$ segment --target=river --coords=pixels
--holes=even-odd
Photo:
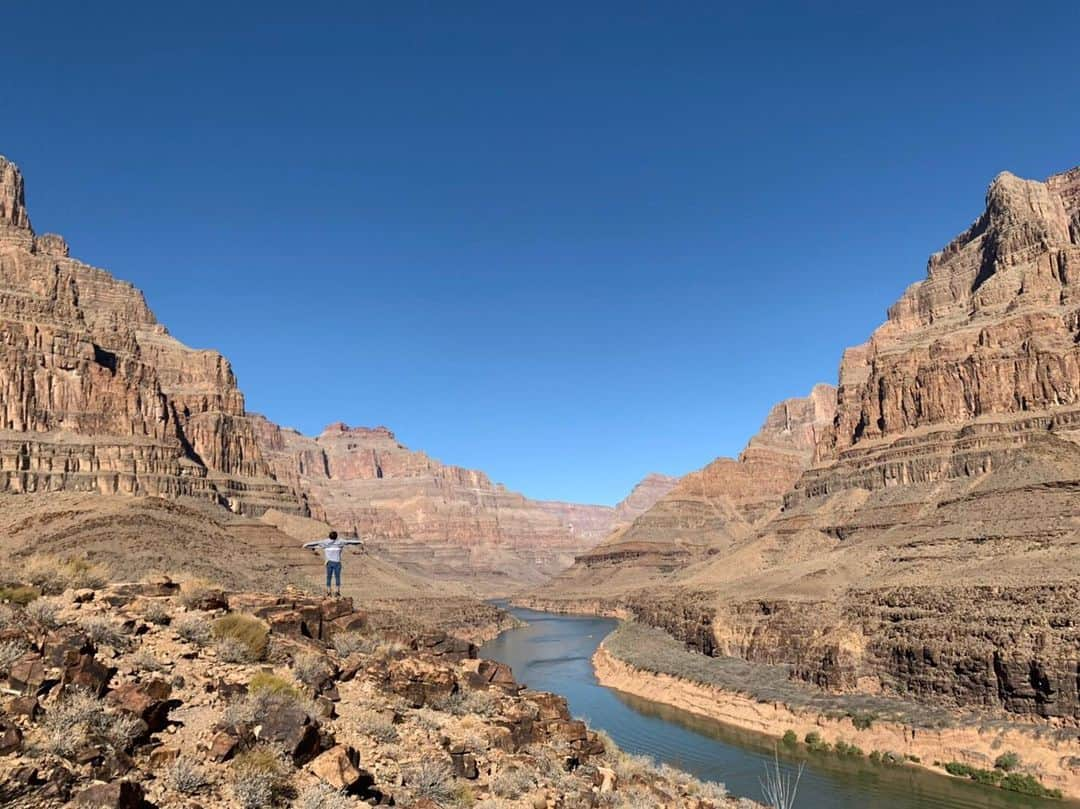
[[[614,619],[558,615],[511,607],[510,611],[527,625],[506,632],[481,647],[481,655],[511,665],[518,681],[536,689],[554,692],[566,696],[571,712],[594,728],[606,730],[623,750],[667,762],[700,778],[723,783],[731,794],[762,800],[760,778],[774,756],[775,742],[767,737],[733,728],[702,717],[599,685],[589,661],[600,642],[617,625]],[[792,770],[804,763],[796,809],[1015,809],[1019,807],[1072,809],[1080,804],[1032,798],[936,774],[918,768],[876,765],[868,761],[779,749],[781,768]]]

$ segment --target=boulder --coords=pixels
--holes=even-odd
[[[48,634],[42,644],[42,655],[47,665],[58,668],[62,668],[76,662],[81,655],[94,653],[94,648],[89,636],[77,629],[69,627],[64,627]]]
[[[11,716],[21,716],[33,721],[39,718],[42,712],[41,706],[37,697],[32,695],[15,698],[9,701],[5,707],[7,714]]]
[[[84,654],[79,656],[77,661],[65,667],[61,683],[83,688],[100,697],[106,692],[109,682],[116,673],[116,669],[105,665],[96,660],[93,655]]]
[[[91,786],[77,794],[74,800],[76,806],[92,809],[144,809],[147,805],[145,801],[143,788],[140,784],[130,781],[118,781],[112,783],[98,784]]]
[[[387,684],[390,690],[402,696],[409,701],[412,707],[416,708],[445,699],[458,691],[458,684],[453,671],[447,667],[429,660],[409,657],[392,662],[387,669]]]
[[[281,747],[296,764],[303,764],[315,757],[320,751],[320,737],[318,724],[314,722],[300,706],[287,706],[275,711],[255,730],[258,739]]]
[[[241,748],[241,738],[224,730],[216,732],[210,742],[210,747],[208,753],[209,758],[216,762],[224,762],[232,759]]]
[[[313,773],[336,790],[341,791],[352,791],[362,779],[362,773],[358,766],[359,762],[359,754],[353,749],[338,745],[317,756],[308,766]]]
[[[171,710],[181,704],[178,700],[170,700],[171,686],[163,680],[156,679],[145,683],[125,683],[109,693],[107,698],[110,703],[118,709],[135,715],[142,719],[147,725],[149,732],[154,733],[164,730],[168,723],[168,715]]]
[[[23,736],[19,727],[9,720],[5,719],[0,719],[0,755],[7,755],[13,753],[21,752],[23,748]]]
[[[8,676],[9,687],[26,695],[39,695],[45,693],[55,681],[50,681],[41,658],[28,653],[11,665]]]

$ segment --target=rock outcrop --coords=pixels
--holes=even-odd
[[[174,340],[152,315],[139,290],[69,256],[66,243],[56,235],[36,236],[27,217],[22,176],[13,164],[0,157],[0,491],[23,492],[74,490],[113,494],[188,495],[207,498],[238,512],[256,514],[269,507],[300,512],[304,506],[288,488],[274,481],[258,447],[229,363],[217,352],[193,350]]]
[[[791,466],[770,455],[772,474],[739,477],[739,464],[727,460],[690,477],[704,494],[687,498],[682,483],[613,543],[603,544],[540,593],[546,598],[603,596],[602,582],[621,583],[608,591],[607,609],[636,615],[707,654],[738,656],[757,663],[788,664],[794,677],[827,689],[913,695],[934,704],[1076,723],[1080,718],[1074,613],[1080,565],[1080,298],[1080,168],[1039,183],[1002,173],[986,192],[986,210],[970,228],[929,259],[926,279],[909,288],[867,342],[843,353],[833,417],[823,418],[789,444]],[[648,527],[651,547],[685,548],[645,571],[641,559],[599,559]],[[705,473],[713,474],[717,488],[744,493],[715,508]],[[742,459],[758,448],[775,449],[755,438]]]
[[[602,543],[578,557],[575,566],[539,594],[565,596],[572,592],[588,598],[656,584],[708,555],[720,553],[736,542],[752,535],[755,529],[780,509],[783,497],[811,462],[819,439],[828,432],[835,414],[836,390],[828,385],[817,385],[807,397],[786,400],[773,407],[762,426],[737,459],[720,458],[678,480],[662,497],[630,523],[617,527]]]
[[[310,439],[248,413],[229,362],[216,351],[190,349],[173,338],[155,318],[138,289],[72,257],[64,238],[31,229],[23,179],[15,164],[0,157],[0,495],[70,492],[200,499],[249,518],[272,513],[276,522],[308,532],[327,528],[289,518],[312,517],[393,548],[400,560],[427,575],[487,582],[497,590],[535,582],[563,568],[606,535],[618,521],[634,517],[664,489],[658,478],[618,508],[531,500],[492,482],[483,472],[446,465],[402,446],[387,428],[351,428],[339,423]]]
[[[432,575],[490,581],[505,588],[519,582],[534,583],[567,567],[576,555],[592,547],[620,521],[648,507],[665,488],[663,477],[652,477],[616,508],[532,500],[491,481],[484,472],[445,464],[405,447],[386,427],[366,428],[333,423],[314,439],[260,419],[258,435],[260,445],[277,478],[302,491],[315,516],[345,531],[371,538],[403,560],[418,566]]]

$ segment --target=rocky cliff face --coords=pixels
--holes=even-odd
[[[600,544],[578,557],[575,565],[537,596],[544,597],[574,595],[587,598],[626,592],[635,588],[664,586],[667,580],[708,555],[713,555],[752,535],[757,527],[780,508],[783,496],[811,462],[817,442],[828,432],[835,414],[835,388],[818,384],[807,397],[785,400],[772,408],[762,426],[737,459],[719,458],[703,468],[685,476],[631,522],[620,525]]]
[[[243,515],[308,515],[383,543],[424,576],[501,582],[504,588],[538,580],[569,565],[574,555],[596,544],[621,519],[632,519],[663,490],[661,478],[650,480],[619,508],[534,501],[491,482],[483,472],[446,465],[402,446],[388,429],[332,425],[312,439],[249,414],[228,361],[215,351],[192,350],[171,337],[134,287],[73,258],[61,236],[34,233],[27,213],[24,182],[15,165],[0,157],[0,493],[73,492],[201,498]]]
[[[254,431],[228,362],[216,352],[191,350],[174,339],[157,323],[137,289],[71,257],[61,236],[35,234],[27,217],[22,177],[15,165],[0,157],[0,491],[25,492],[62,490],[205,497],[240,512],[259,513],[269,507],[297,511],[303,508],[288,489],[272,479],[255,440]]]
[[[778,448],[767,438],[790,417],[776,409],[738,462],[722,460],[689,477],[613,543],[604,544],[542,592],[549,596],[599,594],[605,581],[625,582],[610,592],[616,607],[668,631],[702,652],[791,665],[793,676],[829,689],[908,694],[941,705],[1044,717],[1060,723],[1080,721],[1074,612],[1080,565],[1080,426],[1080,170],[1075,169],[1039,183],[1002,173],[987,191],[985,211],[972,226],[929,260],[926,279],[909,288],[867,342],[843,353],[834,416],[819,419]],[[597,559],[640,535],[658,547],[705,545],[710,555],[670,553],[650,571],[639,561]],[[767,474],[749,474],[754,459],[769,464]],[[727,492],[723,510],[716,509],[716,491]]]
[[[508,586],[517,581],[536,582],[568,566],[575,555],[595,545],[619,519],[651,504],[651,497],[663,487],[662,479],[651,480],[618,508],[532,500],[492,482],[484,472],[444,464],[402,445],[389,429],[331,425],[313,439],[261,419],[258,440],[277,477],[304,492],[315,516],[342,530],[372,538],[433,575],[486,579]]]

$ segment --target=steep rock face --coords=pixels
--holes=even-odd
[[[615,515],[618,523],[628,524],[645,512],[675,487],[680,479],[674,477],[651,472],[637,484],[626,498],[619,502],[615,508]]]
[[[408,449],[385,427],[367,428],[333,424],[313,439],[261,419],[259,433],[261,445],[278,478],[304,491],[314,515],[342,530],[373,538],[398,556],[438,575],[501,580],[508,586],[516,581],[536,582],[570,564],[574,555],[591,547],[609,531],[619,517],[616,508],[532,500],[492,482],[484,472],[440,463],[423,453]],[[649,491],[659,491],[653,480],[621,513],[629,514],[650,502]]]
[[[66,242],[56,235],[36,236],[29,225],[21,175],[13,164],[0,157],[0,491],[26,492],[68,490],[206,497],[241,512],[258,513],[270,506],[298,512],[302,507],[293,494],[270,478],[228,361],[215,352],[191,350],[171,337],[150,312],[140,292],[105,272],[70,258]]]
[[[760,430],[748,443],[738,459],[718,458],[702,469],[686,475],[648,510],[644,512],[625,530],[611,537],[593,552],[592,556],[632,553],[650,548],[695,550],[722,547],[728,542],[746,536],[758,522],[779,507],[783,496],[810,462],[817,441],[830,425],[835,413],[835,390],[829,385],[817,385],[808,397],[785,400],[772,408]]]
[[[759,432],[748,443],[738,459],[719,458],[702,469],[682,477],[662,497],[630,523],[620,525],[593,549],[578,556],[573,566],[544,587],[531,594],[539,603],[554,600],[618,597],[638,589],[666,588],[696,563],[721,553],[747,538],[780,507],[784,495],[811,461],[817,443],[828,430],[835,415],[835,389],[828,385],[816,385],[808,397],[788,399],[772,407]],[[642,608],[646,600],[635,601],[633,611],[661,615],[664,608]]]
[[[711,632],[716,652],[793,665],[794,676],[827,688],[900,692],[954,707],[972,707],[1072,721],[1080,720],[1074,611],[1080,564],[1080,505],[1080,296],[1080,171],[1074,170],[1039,184],[1003,173],[989,186],[985,211],[968,230],[930,259],[926,279],[908,289],[867,343],[844,352],[835,422],[816,442],[814,463],[784,497],[784,510],[721,556],[685,573],[679,582],[691,592],[713,594]]]

